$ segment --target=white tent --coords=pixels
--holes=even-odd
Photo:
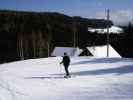
[[[65,51],[69,56],[78,56],[82,51],[82,50],[78,48],[68,47],[55,47],[55,48],[52,53],[51,56],[63,56],[64,54]]]
[[[107,45],[102,45],[104,46],[97,46],[91,47],[87,47],[87,49],[91,52],[94,57],[107,57]],[[117,57],[121,58],[121,57],[114,48],[110,45],[109,46],[109,57]]]
[[[117,26],[111,26],[109,29],[109,33],[113,33],[118,34],[123,33],[123,29]],[[107,28],[101,29],[92,28],[88,28],[88,31],[92,32],[103,33],[107,33]]]

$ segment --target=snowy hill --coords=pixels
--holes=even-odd
[[[109,33],[114,33],[118,34],[123,33],[123,29],[119,27],[115,26],[111,26],[109,29]],[[107,33],[107,28],[101,29],[88,28],[88,31],[92,32],[103,33]]]
[[[59,57],[54,57],[52,58],[34,59],[16,62],[11,63],[3,64],[0,65],[0,100],[133,100],[133,60],[131,59],[119,58],[98,58],[82,57],[78,57],[72,58],[72,61],[70,66],[70,70],[72,77],[67,79],[63,78],[64,74],[64,70],[63,66],[59,65],[60,60],[62,59]]]

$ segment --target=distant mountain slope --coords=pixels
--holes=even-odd
[[[1,57],[0,62],[21,59],[25,59],[42,57],[46,57],[48,56],[48,52],[51,52],[55,46],[73,46],[73,34],[76,33],[76,39],[78,36],[78,40],[75,41],[77,41],[76,46],[83,46],[87,44],[92,44],[87,41],[91,41],[92,40],[88,33],[88,27],[95,27],[99,28],[107,27],[107,23],[111,26],[113,24],[110,20],[109,22],[103,19],[90,19],[78,17],[72,17],[62,14],[54,12],[32,12],[16,11],[4,10],[0,10],[0,59]]]
[[[56,46],[73,47],[74,45],[74,35],[75,37],[75,43],[76,47],[84,48],[88,46],[94,46],[105,45],[107,41],[107,37],[106,34],[97,34],[97,32],[92,33],[88,31],[88,27],[94,28],[97,29],[102,29],[106,28],[108,23],[111,27],[114,24],[110,21],[109,21],[102,19],[90,19],[84,18],[77,16],[70,16],[63,14],[62,14],[55,12],[32,12],[16,11],[4,10],[0,10],[0,63],[23,59],[39,58],[44,57],[48,57]],[[133,49],[131,45],[133,41],[132,36],[133,38],[132,31],[132,25],[128,25],[131,27],[123,27],[124,30],[126,30],[125,33],[121,34],[110,34],[110,43],[116,50],[118,52],[123,56],[121,57],[133,57]]]
[[[18,11],[4,10],[0,10],[0,14],[1,18],[3,17],[1,16],[8,17],[13,17],[11,18],[15,17],[13,18],[18,17],[20,20],[22,16],[23,17],[24,17],[28,16],[32,18],[31,19],[27,19],[30,20],[33,18],[32,17],[36,19],[37,20],[43,21],[40,23],[45,23],[43,22],[44,20],[47,21],[47,19],[50,19],[54,21],[56,20],[61,22],[59,23],[74,23],[74,21],[76,25],[77,24],[76,22],[78,22],[78,24],[81,24],[86,25],[90,27],[100,28],[104,28],[108,26],[106,25],[110,25],[110,26],[114,24],[110,21],[108,22],[107,20],[103,19],[91,19],[83,18],[79,16],[75,16],[71,17],[67,15],[55,12],[30,12]],[[2,19],[7,19],[8,18],[4,18]],[[13,19],[10,20],[14,21]],[[40,15],[40,20],[39,18]],[[32,21],[34,21],[33,19]]]

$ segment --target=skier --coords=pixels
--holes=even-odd
[[[67,75],[63,77],[66,78],[70,77],[70,75],[68,69],[68,68],[70,64],[70,58],[67,54],[65,51],[64,54],[62,62],[59,63],[62,64],[63,63],[65,70],[66,74]]]

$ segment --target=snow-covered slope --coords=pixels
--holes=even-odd
[[[111,26],[109,29],[109,33],[114,33],[118,34],[123,33],[123,29],[119,27],[115,26]],[[107,33],[107,28],[101,29],[88,28],[88,31],[92,32],[103,33]]]
[[[65,79],[63,78],[64,74],[64,70],[63,66],[59,65],[60,60],[62,59],[59,57],[52,57],[54,58],[34,59],[17,62],[10,63],[6,64],[1,64],[0,67],[0,100],[133,100],[133,60],[131,59],[117,58],[98,58],[80,57],[76,57],[71,59],[72,61],[70,66],[70,70],[72,77],[72,78]]]

